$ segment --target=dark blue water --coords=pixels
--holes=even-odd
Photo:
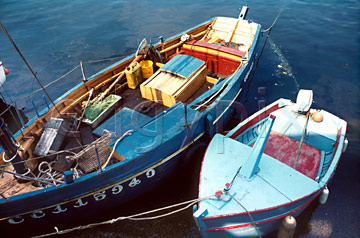
[[[0,4],[0,19],[44,85],[53,81],[78,65],[80,61],[86,62],[99,59],[123,57],[133,52],[137,47],[137,42],[145,37],[157,43],[159,36],[169,37],[215,16],[238,16],[240,6],[248,2],[250,9],[247,17],[261,24],[265,28],[270,27],[280,10],[280,16],[274,27],[268,40],[257,69],[249,92],[246,108],[249,115],[258,109],[259,101],[267,104],[281,97],[295,99],[299,88],[314,90],[315,107],[327,110],[345,119],[348,123],[348,136],[350,143],[347,151],[343,156],[333,181],[329,186],[330,196],[327,204],[319,206],[315,203],[298,218],[297,237],[358,237],[360,233],[360,172],[360,37],[360,2],[356,0],[351,1],[329,0],[307,0],[289,1],[285,0],[251,1],[220,0],[212,2],[206,1],[136,1],[84,0],[62,1],[38,0],[19,1],[13,0],[2,0]],[[166,218],[144,222],[124,221],[115,224],[72,233],[68,237],[187,237],[200,237],[191,217],[191,210],[186,211]],[[29,117],[34,116],[32,100],[39,109],[46,107],[42,93],[31,94],[40,88],[4,34],[0,34],[0,59],[11,72],[1,91],[9,102],[16,101],[19,107],[23,107]],[[128,211],[116,210],[106,217],[112,218],[123,215],[122,212],[134,213],[194,198],[197,194],[197,183],[201,152],[198,152],[199,158],[190,166],[170,180],[162,187],[128,205]],[[49,94],[55,99],[72,87],[81,82],[81,71],[77,68],[72,74],[58,81],[48,88]],[[95,63],[84,63],[85,73],[87,77],[115,61],[109,60]],[[258,95],[258,87],[266,87],[266,95]]]

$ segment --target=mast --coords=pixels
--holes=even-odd
[[[17,152],[18,148],[11,138],[12,138],[9,133],[5,124],[4,120],[0,117],[0,144],[2,147],[4,151],[3,157],[4,162],[11,162],[17,174],[22,175],[23,175],[27,174],[29,170],[25,168],[24,162],[23,162],[21,158]],[[5,82],[6,78],[6,76],[9,72],[7,69],[2,66],[2,62],[0,60],[0,85],[1,85]],[[8,160],[5,159],[5,155],[4,154],[6,154],[8,158]],[[20,180],[22,179],[17,177],[15,177]]]
[[[271,114],[270,115],[266,121],[265,121],[260,133],[253,147],[248,159],[247,160],[243,166],[240,171],[240,175],[244,176],[246,179],[250,180],[258,170],[258,166],[262,157],[265,147],[275,120],[275,116]]]
[[[0,143],[4,150],[4,153],[7,155],[8,159],[12,164],[16,172],[17,173],[23,175],[27,172],[27,170],[22,160],[17,152],[17,147],[11,139],[11,135],[10,137],[8,130],[7,132],[6,126],[2,118],[0,116]]]
[[[10,36],[6,29],[4,27],[0,21],[0,26],[5,34],[13,45],[25,63],[37,81],[38,83],[41,87],[44,92],[49,99],[50,101],[53,105],[57,112],[61,115],[61,113],[57,108],[51,97],[49,95],[40,81],[34,72],[31,67],[28,63],[25,58],[22,54],[13,40]]]

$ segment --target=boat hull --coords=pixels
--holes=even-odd
[[[3,234],[18,236],[30,236],[53,232],[86,223],[86,217],[93,217],[115,207],[119,209],[119,217],[121,214],[121,206],[135,198],[159,186],[178,169],[191,157],[185,156],[188,150],[202,141],[207,141],[214,133],[222,131],[232,116],[239,108],[237,104],[243,97],[250,81],[249,76],[254,64],[260,32],[259,28],[249,53],[248,64],[232,75],[226,87],[221,92],[214,101],[210,103],[204,111],[200,112],[194,110],[196,100],[200,101],[207,96],[203,94],[191,104],[185,105],[181,102],[156,116],[150,121],[141,126],[141,130],[135,131],[129,136],[125,136],[116,148],[115,151],[124,156],[126,159],[102,169],[75,179],[73,183],[54,186],[0,200],[0,228]],[[56,104],[66,99],[68,95],[72,95],[84,85],[80,84],[56,100]],[[144,142],[143,137],[150,131],[151,140]],[[129,146],[140,141],[144,143],[130,148]],[[117,63],[122,64],[128,62],[129,57]],[[49,109],[44,109],[39,115],[45,115]],[[106,73],[111,69],[106,69],[93,77],[102,73]],[[33,123],[38,119],[34,118],[27,125]],[[220,88],[222,84],[220,83],[215,86]]]
[[[321,191],[320,190],[315,193],[303,198],[303,199],[288,204],[284,204],[277,207],[255,212],[236,214],[205,218],[200,222],[201,226],[206,227],[202,233],[204,237],[212,238],[221,237],[257,237],[265,235],[275,231],[279,228],[283,218],[289,215],[296,217],[305,209],[310,205],[310,203],[318,197]]]
[[[306,167],[302,160],[308,158],[303,155],[299,157],[299,166],[295,167],[267,154],[262,155],[254,176],[250,179],[239,173],[238,167],[242,168],[250,158],[253,146],[256,147],[256,143],[266,125],[267,118],[275,118],[278,122],[275,127],[270,127],[268,137],[271,132],[284,131],[294,137],[288,140],[301,140],[301,132],[304,126],[298,126],[298,122],[305,122],[305,117],[302,113],[295,117],[285,111],[293,112],[293,104],[290,100],[280,99],[246,119],[230,131],[226,136],[216,135],[211,142],[204,157],[200,175],[199,198],[206,197],[212,193],[221,192],[223,195],[200,201],[194,208],[194,219],[203,237],[258,237],[276,231],[285,217],[289,215],[296,217],[314,201],[320,195],[332,178],[347,143],[345,138],[347,123],[341,119],[325,111],[320,112],[325,116],[321,124],[314,121],[306,122],[309,136],[305,140],[308,146],[321,151],[321,163],[316,164],[317,172],[314,177],[309,171],[301,170],[302,166]],[[294,118],[289,124],[283,119],[288,117]],[[275,194],[268,193],[267,186],[275,191]],[[217,190],[225,187],[228,182],[231,189]],[[279,144],[273,148],[281,152]],[[288,152],[285,157],[292,157]],[[266,141],[273,147],[267,137]],[[310,157],[310,160],[315,160],[315,157]],[[286,201],[281,202],[284,196]]]

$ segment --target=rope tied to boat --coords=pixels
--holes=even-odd
[[[270,27],[265,30],[260,31],[263,33],[270,32],[280,16],[281,12],[282,14],[283,9],[282,7],[279,11],[277,16]]]
[[[50,162],[44,161],[43,161],[39,164],[38,169],[39,173],[36,177],[39,186],[46,187],[48,187],[52,185],[48,183],[43,183],[43,181],[51,182],[54,186],[65,183],[65,178],[63,173],[53,170],[54,165],[55,161]],[[73,171],[73,175],[74,179],[79,178],[82,174],[82,172],[78,169],[77,168],[78,164],[73,168],[70,169]]]
[[[63,230],[58,229],[57,225],[54,227],[55,231],[55,232],[50,233],[33,237],[33,238],[37,238],[50,236],[55,235],[64,234],[77,230],[81,230],[90,228],[95,227],[100,225],[113,224],[119,221],[124,220],[142,221],[145,220],[152,220],[161,218],[175,214],[185,210],[191,207],[200,201],[213,198],[214,196],[215,195],[211,195],[205,197],[193,199],[186,201],[177,203],[172,205],[166,206],[148,211],[128,216],[121,216],[116,218],[101,222],[97,223],[93,223],[86,225]],[[180,206],[184,206],[182,207],[174,210],[160,215],[156,215],[149,217],[139,217],[142,216],[147,215],[178,207]]]
[[[105,168],[107,166],[115,151],[118,143],[122,140],[127,136],[132,134],[133,132],[133,130],[129,130],[125,132],[121,137],[117,139],[113,147],[112,146],[112,150],[106,161],[101,167],[101,168]]]
[[[18,152],[16,152],[12,158],[8,159],[5,158],[5,154],[7,153],[3,152],[2,157],[3,161],[6,163],[8,163],[15,159],[18,154],[16,153]],[[19,142],[14,139],[13,140],[13,141],[15,145],[17,151],[25,151],[24,150],[24,149]]]
[[[252,224],[255,228],[259,238],[261,238],[262,237],[256,225],[256,223],[251,215],[251,214],[242,203],[233,196],[230,194],[228,190],[224,189],[224,193],[231,197],[231,199],[232,199],[244,209],[248,215],[250,219]]]
[[[46,88],[57,82],[62,79],[69,75],[76,70],[76,69],[81,68],[80,63],[76,66],[70,70],[66,73],[52,81],[45,85],[44,84],[44,88]],[[97,63],[106,61],[119,60],[125,58],[125,56],[121,56],[119,57],[114,57],[101,59],[95,60],[93,60],[82,62],[82,64],[86,64]],[[43,90],[41,88],[34,91],[29,95],[22,97],[18,99],[19,101],[29,97]]]
[[[256,223],[250,213],[243,204],[232,195],[229,193],[230,187],[231,189],[231,185],[230,183],[226,183],[225,187],[223,190],[219,190],[215,192],[215,197],[216,200],[220,200],[226,202],[230,201],[232,199],[244,209],[248,215],[251,221],[251,223],[255,228],[257,232],[259,238],[261,238],[261,235],[256,225]],[[231,198],[226,199],[221,195],[225,194]]]

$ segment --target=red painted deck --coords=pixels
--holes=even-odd
[[[274,158],[291,167],[293,167],[295,163],[298,150],[300,142],[296,140],[271,130],[270,136],[268,140],[265,148],[264,153]],[[321,152],[317,149],[304,143],[302,145],[300,154],[296,170],[307,176],[312,179],[316,178],[320,164],[321,156]]]

